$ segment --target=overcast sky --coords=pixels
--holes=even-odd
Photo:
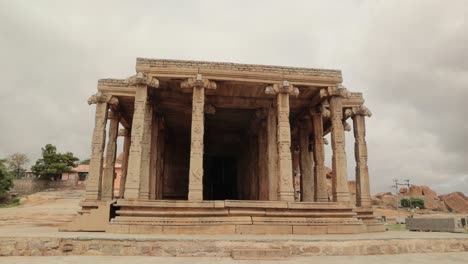
[[[26,153],[33,161],[40,156],[40,148],[49,143],[54,144],[62,151],[71,151],[83,159],[89,157],[95,106],[87,106],[86,99],[96,91],[98,78],[125,78],[134,73],[136,57],[219,61],[338,69],[342,70],[345,85],[349,90],[364,93],[366,104],[374,114],[367,122],[367,137],[372,191],[390,191],[393,178],[410,179],[411,183],[430,186],[440,193],[455,191],[468,192],[468,123],[466,101],[468,97],[468,1],[376,1],[240,1],[12,1],[0,0],[0,158],[16,152]],[[354,178],[353,134],[347,132],[347,145],[349,178]]]

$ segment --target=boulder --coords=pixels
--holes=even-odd
[[[413,185],[411,187],[410,185],[407,195],[411,197],[419,197],[423,195],[421,186]]]
[[[451,193],[439,196],[439,197],[444,203],[448,210],[459,213],[468,213],[468,200],[466,196],[463,193],[459,192],[455,192]]]
[[[422,195],[431,197],[435,199],[438,199],[437,193],[427,186],[421,186],[422,191]]]
[[[386,195],[382,196],[381,201],[382,199],[383,206],[386,208],[391,208],[395,209],[398,197],[391,194],[390,195]]]
[[[425,208],[430,210],[437,211],[441,210],[442,209],[442,205],[439,199],[436,196],[436,200],[435,198],[428,195],[424,195],[426,196],[423,196],[424,204]]]
[[[408,192],[408,188],[404,187],[401,187],[399,191],[399,193],[403,194],[403,195],[407,193]]]
[[[374,195],[372,196],[371,197],[372,205],[376,205],[379,206],[383,205],[383,204],[382,200],[378,198]]]
[[[379,199],[383,199],[381,198],[386,195],[390,195],[391,197],[392,193],[390,192],[383,192],[375,194],[375,197]]]

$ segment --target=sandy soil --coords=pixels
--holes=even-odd
[[[84,190],[64,190],[62,191],[51,191],[41,192],[28,196],[27,199],[23,198],[21,200],[22,205],[10,208],[0,208],[0,226],[20,225],[35,226],[60,226],[65,222],[69,222],[79,209],[79,202],[84,196]]]

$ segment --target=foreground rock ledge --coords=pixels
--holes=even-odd
[[[265,237],[254,240],[244,240],[240,238],[230,240],[210,239],[179,239],[171,238],[163,239],[141,238],[137,239],[111,238],[15,238],[0,238],[0,256],[51,256],[74,255],[103,255],[126,256],[177,256],[194,257],[198,256],[209,257],[233,257],[238,259],[249,258],[279,258],[299,256],[325,256],[397,254],[412,253],[430,253],[461,252],[468,251],[468,236],[464,238],[442,239],[361,239],[340,241],[332,240],[278,240]]]

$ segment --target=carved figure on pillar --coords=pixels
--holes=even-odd
[[[279,161],[278,162],[278,196],[279,200],[294,201],[293,177],[292,172],[292,160],[290,146],[291,148],[290,122],[289,121],[289,94],[296,96],[299,94],[299,90],[295,87],[291,85],[286,81],[284,81],[280,84],[274,84],[265,88],[265,93],[271,95],[276,95],[277,107],[277,118],[278,122],[277,127],[277,141]]]
[[[193,89],[192,100],[192,112],[191,135],[190,163],[189,172],[189,183],[188,200],[203,200],[203,161],[204,145],[203,141],[204,133],[204,120],[205,98],[205,89],[216,89],[216,83],[203,78],[201,74],[197,74],[196,78],[191,78],[181,83],[181,88],[185,89],[189,88]]]

